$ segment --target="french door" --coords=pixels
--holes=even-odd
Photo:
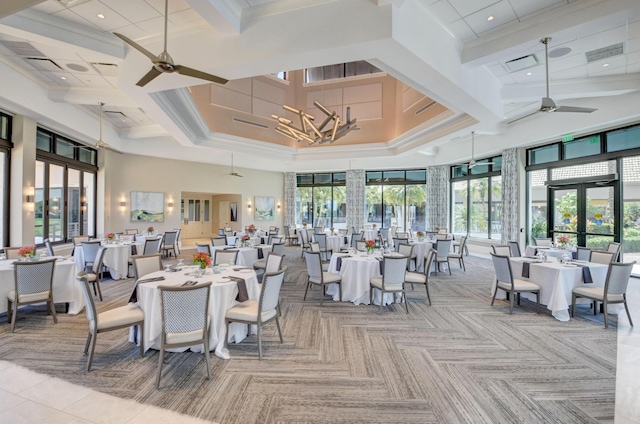
[[[607,181],[605,182],[593,182],[562,185],[549,185],[548,190],[548,208],[549,236],[556,240],[562,236],[567,236],[572,243],[576,243],[578,246],[597,247],[604,245],[609,241],[620,241],[620,219],[616,219],[620,214],[620,194],[618,181]]]
[[[187,198],[181,200],[182,224],[181,226],[182,230],[182,238],[190,238],[211,237],[211,224],[210,220],[211,214],[211,203],[210,199]]]

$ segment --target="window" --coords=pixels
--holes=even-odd
[[[596,155],[601,153],[601,148],[600,137],[597,135],[593,136],[587,137],[568,142],[564,142],[562,145],[564,153],[563,155],[564,159],[570,159]]]
[[[375,224],[385,228],[397,226],[399,231],[416,230],[425,231],[426,219],[425,211],[426,193],[426,170],[396,170],[392,171],[366,171],[365,211],[368,224]]]
[[[11,116],[4,114],[0,112],[0,223],[0,243],[4,246],[8,245],[9,225],[9,189],[8,182],[9,182],[11,142],[11,129],[12,121]]]
[[[46,130],[38,129],[37,136],[35,198],[35,244],[42,244],[47,237],[52,242],[69,242],[76,235],[95,235],[96,189],[97,168],[95,164],[98,155],[95,150]]]
[[[640,126],[634,126],[636,127],[625,128],[607,133],[606,140],[606,148],[607,152],[612,152],[636,148],[640,148]]]
[[[296,224],[300,225],[304,222],[312,226],[319,226],[339,228],[346,228],[346,173],[305,174],[297,175],[296,208]]]
[[[309,68],[305,69],[305,83],[322,81],[376,73],[381,73],[381,70],[365,61],[357,61],[355,62],[345,63]]]

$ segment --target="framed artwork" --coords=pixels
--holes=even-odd
[[[164,193],[158,192],[148,192],[132,191],[130,194],[131,200],[130,204],[131,212],[131,222],[164,222]]]
[[[255,220],[274,220],[275,214],[275,201],[274,197],[266,197],[256,196],[254,204],[255,212],[254,216]]]
[[[231,202],[230,205],[230,220],[233,222],[237,221],[237,203],[235,202]]]

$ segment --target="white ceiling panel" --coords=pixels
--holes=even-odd
[[[469,26],[463,19],[458,19],[447,26],[452,35],[459,40],[466,41],[478,38],[477,36]]]
[[[73,22],[77,23],[81,25],[88,26],[92,28],[101,28],[84,18],[68,9],[65,9],[61,11],[54,14],[53,16]]]
[[[168,4],[169,15],[173,13],[190,8],[189,4],[184,0],[171,0]],[[162,15],[164,15],[165,7],[165,0],[143,0],[154,8]],[[141,1],[137,0],[135,1]]]
[[[588,74],[585,66],[578,66],[578,67],[552,72],[550,72],[550,81],[561,81],[570,79],[583,78],[587,78]]]
[[[476,34],[480,34],[497,28],[503,25],[516,20],[517,18],[509,3],[505,1],[501,1],[490,6],[482,10],[467,16],[464,19]],[[494,20],[488,21],[486,18],[493,15]]]
[[[97,1],[92,1],[75,6],[71,8],[71,11],[100,28],[108,31],[128,25],[132,23],[116,12],[105,5]],[[98,14],[104,15],[104,19],[99,18]]]
[[[587,71],[590,76],[595,75],[601,73],[605,71],[610,71],[605,68],[620,68],[626,66],[626,55],[621,55],[613,57],[590,63],[586,65]],[[626,70],[622,70],[622,74],[626,72]],[[610,66],[603,66],[608,64]]]
[[[164,11],[161,13],[144,1],[138,0],[134,1],[128,0],[101,0],[101,2],[116,12],[123,16],[125,16],[134,23],[143,21],[163,15]]]
[[[550,7],[557,6],[565,5],[567,4],[566,0],[509,0],[509,2],[518,17],[524,17],[527,15],[533,14],[539,11]]]
[[[582,50],[586,52],[596,49],[603,48],[627,39],[626,34],[626,26],[618,26],[618,27],[604,31],[599,32],[589,36],[583,37],[579,40],[582,45]]]
[[[461,17],[449,3],[449,2],[445,0],[441,0],[428,7],[428,10],[441,22],[445,24],[449,24],[456,21],[460,19]]]
[[[470,15],[497,3],[505,3],[509,6],[506,0],[476,0],[472,1],[462,0],[448,0],[452,7],[463,17]]]

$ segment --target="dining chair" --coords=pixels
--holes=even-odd
[[[84,269],[91,269],[95,260],[98,251],[101,246],[101,242],[96,240],[97,241],[82,241],[81,245],[83,253],[84,263]]]
[[[538,315],[540,311],[540,287],[536,284],[532,282],[514,278],[513,277],[509,256],[505,255],[500,255],[490,252],[492,259],[496,276],[496,285],[491,304],[493,307],[496,295],[499,289],[509,293],[510,305],[510,314],[512,314],[515,295],[517,294],[517,300],[519,306],[520,304],[520,292],[530,292],[536,294],[537,308]]]
[[[364,252],[366,249],[366,241],[362,240],[356,240],[356,249],[357,251]]]
[[[401,244],[409,244],[409,240],[408,238],[394,237],[393,240],[394,244],[394,248],[397,253],[400,245]]]
[[[460,252],[464,251],[465,255],[469,257],[469,252],[468,247],[465,243],[464,249],[461,250],[460,247],[461,241],[459,240],[452,240],[452,248],[454,252]],[[436,234],[427,232],[426,233],[427,238],[431,239]],[[469,236],[468,232],[464,237],[468,240]]]
[[[20,257],[18,253],[21,248],[22,247],[5,247],[4,250],[5,250],[6,258],[10,260],[15,260],[20,258]]]
[[[227,244],[227,240],[226,236],[222,236],[224,237],[212,237],[211,240],[211,245],[215,247],[218,246],[226,246]]]
[[[408,232],[396,232],[396,238],[406,239],[410,239],[409,234]]]
[[[138,339],[139,344],[140,356],[144,357],[144,313],[136,304],[130,303],[124,306],[117,307],[98,314],[93,297],[90,293],[89,282],[86,277],[87,273],[80,281],[80,282],[86,305],[85,304],[86,315],[89,322],[89,331],[84,351],[84,355],[88,355],[86,371],[91,370],[96,343],[98,333],[116,330],[132,326],[138,326],[140,335]]]
[[[401,293],[405,303],[406,313],[409,313],[408,308],[408,303],[404,287],[408,256],[391,256],[385,255],[383,258],[383,271],[381,277],[374,277],[370,279],[370,304],[373,304],[373,297],[374,289],[380,290],[381,294],[380,310],[384,305],[384,297],[385,293],[393,293],[395,302],[395,294]]]
[[[430,273],[430,269],[434,259],[436,255],[436,250],[431,247],[427,253],[424,259],[424,272],[405,272],[405,284],[407,283],[411,284],[413,290],[415,284],[424,284],[426,289],[427,298],[430,306],[431,306],[431,303],[428,282]]]
[[[512,251],[510,246],[508,245],[491,245],[493,252],[497,255],[506,256],[510,257]]]
[[[311,249],[310,241],[309,236],[307,230],[303,229],[302,228],[299,232],[301,249],[302,249],[301,257],[304,257],[304,252]]]
[[[240,251],[236,249],[224,250],[218,250],[220,249],[214,251],[213,265],[227,264],[232,265],[236,265],[239,252]]]
[[[332,249],[328,247],[327,242],[327,235],[324,233],[317,233],[319,234],[315,234],[315,241],[319,244],[320,250],[324,256],[323,260],[326,261],[330,260],[330,258],[333,253]]]
[[[161,299],[162,324],[161,331],[161,342],[156,383],[156,387],[159,388],[162,372],[165,350],[175,348],[189,347],[202,344],[206,363],[207,379],[211,377],[210,355],[209,348],[209,302],[211,282],[207,282],[190,286],[158,286]]]
[[[609,252],[615,253],[614,254],[613,262],[619,262],[620,260],[620,255],[622,251],[622,245],[621,243],[613,242],[609,242],[607,249],[608,253]]]
[[[284,226],[285,241],[286,243],[287,241],[290,246],[298,243],[298,239],[297,234],[294,233],[293,229],[292,229],[288,226]]]
[[[257,329],[258,346],[259,360],[262,360],[262,340],[263,326],[273,320],[275,320],[281,344],[283,341],[279,318],[278,307],[281,287],[284,281],[284,277],[287,267],[282,267],[279,271],[266,273],[263,279],[261,292],[259,300],[248,300],[237,305],[228,310],[225,315],[226,334],[229,334],[229,323],[236,322],[247,324],[247,326],[256,325]],[[225,337],[225,347],[228,347],[228,337]],[[305,252],[306,256],[311,253]]]
[[[130,235],[134,235],[138,234],[138,229],[125,229],[125,234]]]
[[[456,259],[459,261],[459,265],[466,273],[466,268],[464,262],[463,255],[464,257],[464,250],[466,246],[467,238],[466,236],[462,236],[460,239],[460,245],[457,253],[456,251],[449,253],[448,258],[452,259]]]
[[[144,255],[148,255],[156,253],[160,253],[160,248],[162,240],[159,236],[154,238],[146,238],[144,243],[143,252]]]
[[[589,261],[592,262],[602,264],[611,264],[614,260],[615,254],[611,252],[606,251],[592,250],[591,252]]]
[[[507,241],[508,245],[510,248],[510,256],[513,257],[521,257],[521,251],[519,245],[517,241]]]
[[[552,239],[550,238],[533,238],[534,244],[536,246],[550,246],[552,242]]]
[[[411,271],[411,264],[413,260],[415,270],[417,267],[417,257],[414,251],[414,245],[407,243],[399,243],[397,253],[407,257],[406,271]]]
[[[266,273],[275,272],[279,270],[282,265],[284,254],[278,254],[273,252],[269,252],[266,259],[255,262],[253,266],[257,277],[260,282]]]
[[[106,252],[107,247],[100,247],[96,256],[92,267],[90,271],[86,273],[86,270],[79,271],[77,275],[80,278],[84,278],[85,280],[93,285],[94,296],[98,296],[101,302],[103,298],[101,291],[100,282],[101,284],[101,278],[104,274],[103,265],[104,256]]]
[[[436,265],[436,269],[440,272],[440,264],[444,263],[446,262],[449,273],[451,274],[449,259],[450,248],[451,244],[451,240],[436,240],[436,255],[435,259]]]
[[[450,240],[450,236],[448,234],[444,233],[438,233],[434,234],[434,239],[437,240]]]
[[[44,239],[44,243],[47,250],[49,256],[55,256],[55,254],[51,243],[49,238],[45,238],[47,239]]]
[[[163,269],[162,259],[160,254],[156,253],[148,255],[136,255],[132,257],[132,260],[134,272],[134,279],[137,280],[153,272],[159,271]]]
[[[178,256],[177,249],[177,235],[178,235],[177,231],[166,231],[164,234],[161,250],[165,257],[169,257],[172,250],[175,256]]]
[[[46,260],[27,262],[14,262],[14,290],[7,292],[7,320],[11,325],[11,332],[14,332],[17,315],[18,307],[24,305],[39,303],[47,303],[48,313],[51,313],[54,323],[57,323],[57,318],[53,296],[52,288],[55,262],[56,258],[51,258]]]
[[[204,244],[196,243],[196,249],[198,253],[205,253],[211,256],[212,256],[211,249],[211,245],[207,244]]]
[[[611,304],[623,303],[630,324],[633,328],[633,324],[627,302],[626,295],[627,288],[631,273],[636,262],[634,261],[629,263],[610,263],[608,269],[604,287],[595,287],[585,286],[577,287],[572,290],[572,295],[571,316],[574,316],[576,301],[577,298],[586,298],[593,301],[594,313],[596,310],[597,302],[601,302],[603,306],[605,328],[608,328],[608,305]]]
[[[578,246],[577,248],[576,257],[577,260],[588,261],[590,261],[591,254],[591,250],[590,248]]]
[[[339,288],[339,300],[342,301],[342,292],[341,275],[330,273],[326,271],[323,271],[321,257],[321,252],[304,252],[308,275],[308,279],[303,300],[306,300],[307,292],[312,285],[318,285],[321,289],[321,293],[320,306],[322,306],[327,284],[338,284]]]

